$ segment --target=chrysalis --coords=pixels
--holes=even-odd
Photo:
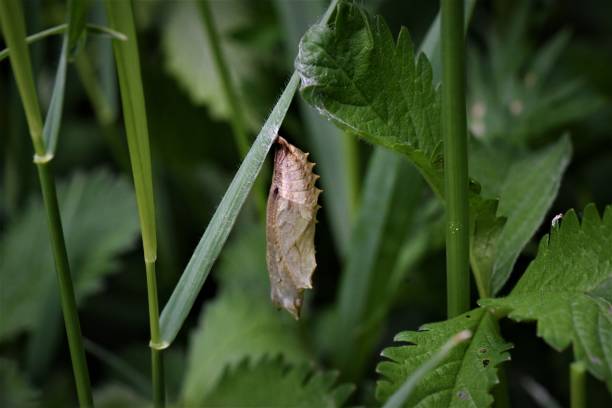
[[[311,277],[316,267],[314,243],[316,213],[320,207],[317,203],[320,191],[314,184],[319,176],[313,173],[314,163],[307,162],[308,153],[303,152],[279,136],[277,140],[278,147],[275,155],[273,176],[267,204],[267,224],[266,228],[267,250],[267,264],[271,287],[271,301],[277,306],[286,309],[298,320],[303,300],[303,290],[312,288]]]

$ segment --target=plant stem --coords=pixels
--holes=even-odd
[[[162,350],[168,346],[160,340],[158,297],[155,264],[157,257],[157,242],[152,170],[146,110],[141,74],[136,31],[131,1],[121,1],[107,0],[105,4],[109,22],[112,28],[126,35],[128,40],[124,42],[113,42],[113,46],[122,100],[125,126],[141,229],[146,273],[149,314],[151,361],[151,373],[153,389],[153,401],[155,407],[163,407],[165,403],[165,390],[163,370]]]
[[[586,408],[586,368],[584,362],[573,362],[570,366],[570,391],[571,401],[570,408]]]
[[[160,339],[159,318],[159,311],[157,293],[157,285],[155,269],[155,262],[145,261],[146,269],[149,317],[151,344],[151,361],[153,389],[154,407],[163,407],[165,400],[165,391],[162,353],[161,349],[165,348],[162,344]]]
[[[246,115],[244,111],[243,106],[240,102],[236,85],[232,79],[230,71],[222,49],[220,37],[212,13],[209,0],[198,1],[204,25],[211,50],[215,67],[220,77],[222,88],[227,102],[230,108],[230,122],[235,141],[239,151],[241,159],[245,158],[250,148],[251,144],[247,133],[246,122]],[[256,202],[261,215],[265,215],[265,192],[261,183],[256,182],[255,186]]]
[[[43,200],[46,208],[47,218],[51,239],[52,249],[54,256],[60,293],[60,297],[71,358],[79,402],[79,406],[88,407],[94,406],[90,388],[90,380],[85,356],[74,291],[64,239],[54,180],[50,161],[46,163],[37,164],[38,175],[42,189]]]
[[[449,317],[456,316],[468,310],[470,302],[469,263],[469,234],[468,177],[465,90],[464,2],[457,0],[441,0],[441,29],[443,74],[442,91],[442,125],[444,140],[445,191],[447,211],[446,253],[447,257],[447,311]]]
[[[6,44],[11,50],[10,59],[24,109],[35,153],[35,160],[42,192],[44,205],[46,210],[51,243],[59,286],[61,303],[77,391],[79,405],[83,407],[89,407],[93,406],[89,375],[83,345],[76,301],[61,222],[61,219],[52,169],[50,161],[45,160],[45,146],[42,136],[43,122],[33,77],[29,53],[26,42],[25,25],[21,3],[14,0],[0,0],[0,21]]]

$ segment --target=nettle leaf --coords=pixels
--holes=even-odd
[[[250,363],[246,360],[236,367],[226,372],[218,385],[204,400],[200,407],[276,407],[309,408],[313,407],[328,408],[342,407],[354,388],[350,385],[335,385],[338,373],[315,371],[306,366],[291,366],[278,359],[265,358],[256,363]]]
[[[537,333],[551,346],[560,352],[572,343],[576,359],[583,361],[594,376],[606,382],[612,392],[612,282],[612,207],[607,206],[602,220],[593,204],[585,208],[581,224],[573,210],[566,213],[561,222],[555,221],[550,234],[541,239],[538,254],[508,297],[482,300],[480,304],[506,314],[515,321],[537,320]]]
[[[89,174],[75,174],[68,183],[62,183],[57,187],[63,226],[78,301],[100,290],[103,284],[103,277],[117,270],[119,265],[117,256],[135,244],[139,229],[134,194],[130,184],[123,178],[113,176],[104,170]],[[0,308],[3,312],[0,327],[0,340],[6,339],[24,330],[30,330],[38,324],[46,309],[52,306],[45,304],[50,292],[57,291],[53,257],[51,252],[44,207],[37,196],[29,205],[7,228],[0,241]],[[59,308],[59,303],[53,306]]]
[[[286,313],[282,313],[273,307],[266,296],[257,297],[247,296],[243,291],[223,291],[216,299],[205,305],[200,324],[191,338],[188,358],[189,362],[182,391],[182,398],[188,406],[201,406],[204,398],[219,381],[225,368],[233,366],[248,357],[255,359],[268,355],[283,355],[288,362],[300,363],[311,361],[297,330],[298,326]],[[266,279],[265,268],[261,278]]]
[[[493,213],[494,217],[481,217],[476,222],[476,233],[472,243],[472,264],[478,284],[482,286],[483,293],[496,294],[503,286],[509,277],[518,256],[540,226],[557,195],[563,174],[569,163],[572,151],[571,143],[568,137],[564,136],[554,143],[538,151],[532,152],[523,152],[503,146],[474,143],[470,155],[470,174],[482,182],[482,196],[499,199],[499,204]],[[506,218],[505,224],[499,221]]]
[[[395,337],[396,341],[408,343],[405,345],[387,348],[382,352],[382,356],[390,360],[379,363],[376,370],[384,377],[377,382],[376,394],[379,401],[385,401],[404,383],[407,377],[428,360],[454,335],[464,330],[469,330],[473,333],[471,339],[455,347],[437,368],[425,375],[405,403],[404,407],[464,407],[486,407],[491,405],[493,398],[490,394],[490,389],[499,382],[497,375],[497,365],[510,359],[507,351],[513,346],[501,337],[495,317],[484,309],[476,309],[446,321],[423,325],[418,332],[411,331],[401,332]]]
[[[414,47],[407,30],[402,28],[396,43],[383,18],[370,16],[356,5],[343,2],[337,8],[335,21],[329,25],[315,25],[302,37],[295,65],[302,82],[301,92],[304,98],[337,125],[372,143],[406,154],[415,164],[440,197],[443,191],[443,177],[442,142],[440,126],[440,93],[432,86],[432,67],[424,54],[415,55]]]

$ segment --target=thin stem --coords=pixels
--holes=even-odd
[[[239,99],[236,85],[232,79],[230,71],[222,49],[219,35],[210,6],[209,0],[199,1],[200,10],[213,58],[216,69],[220,77],[222,88],[231,111],[230,114],[230,121],[236,144],[240,153],[241,160],[245,158],[250,148],[251,144],[247,133],[246,124],[246,115]],[[256,202],[261,214],[265,214],[265,193],[261,184],[256,182],[255,188],[256,192]]]
[[[447,257],[447,311],[449,317],[456,316],[468,310],[470,302],[469,269],[468,175],[465,96],[464,2],[457,0],[441,0],[441,28],[443,73],[442,92],[442,124],[444,139],[445,179],[445,191],[447,211],[446,253]]]
[[[155,270],[155,262],[145,262],[146,268],[149,318],[151,345],[151,359],[154,407],[163,407],[165,402],[165,390],[162,352],[161,349],[165,348],[160,339],[159,318],[159,310],[157,294],[157,282]]]
[[[570,391],[571,401],[570,408],[586,408],[586,368],[584,362],[573,362],[570,366]]]
[[[203,25],[207,35],[213,56],[213,61],[220,78],[224,94],[231,111],[230,121],[238,149],[242,158],[244,158],[248,152],[250,145],[245,124],[245,116],[238,98],[238,94],[230,73],[225,57],[221,48],[220,39],[210,7],[209,0],[199,1],[200,10],[204,23]]]
[[[60,297],[71,358],[79,402],[80,406],[89,407],[93,406],[89,375],[84,350],[74,291],[65,244],[55,186],[51,165],[51,161],[43,164],[37,164],[38,175],[42,189],[43,199],[47,215],[47,219],[55,262],[60,293]]]
[[[163,407],[165,403],[165,390],[163,370],[162,349],[168,346],[160,341],[159,313],[155,264],[157,257],[157,242],[152,170],[146,109],[141,74],[136,31],[132,2],[107,0],[105,3],[109,22],[112,28],[126,35],[129,40],[124,42],[113,42],[113,46],[119,81],[123,108],[125,126],[141,228],[141,233],[146,271],[150,334],[151,370],[154,407]]]
[[[29,53],[26,42],[25,24],[20,2],[13,0],[0,0],[0,21],[7,46],[11,48],[10,59],[22,102],[24,108],[35,153],[35,159],[45,208],[58,281],[62,308],[78,398],[80,406],[85,407],[93,406],[89,375],[83,345],[76,301],[64,238],[54,179],[50,161],[39,160],[45,155],[45,146],[42,136],[43,122],[33,77]]]

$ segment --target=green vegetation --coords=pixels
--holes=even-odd
[[[0,308],[0,406],[342,407],[347,406],[417,407],[608,406],[612,395],[612,186],[607,179],[612,169],[612,75],[609,70],[610,6],[602,0],[579,5],[500,0],[430,2],[373,1],[178,1],[54,0],[46,2],[0,0]],[[315,243],[317,262],[313,290],[306,291],[301,321],[271,305],[266,259],[265,198],[270,175],[269,163],[278,133],[311,156],[323,190]]]

